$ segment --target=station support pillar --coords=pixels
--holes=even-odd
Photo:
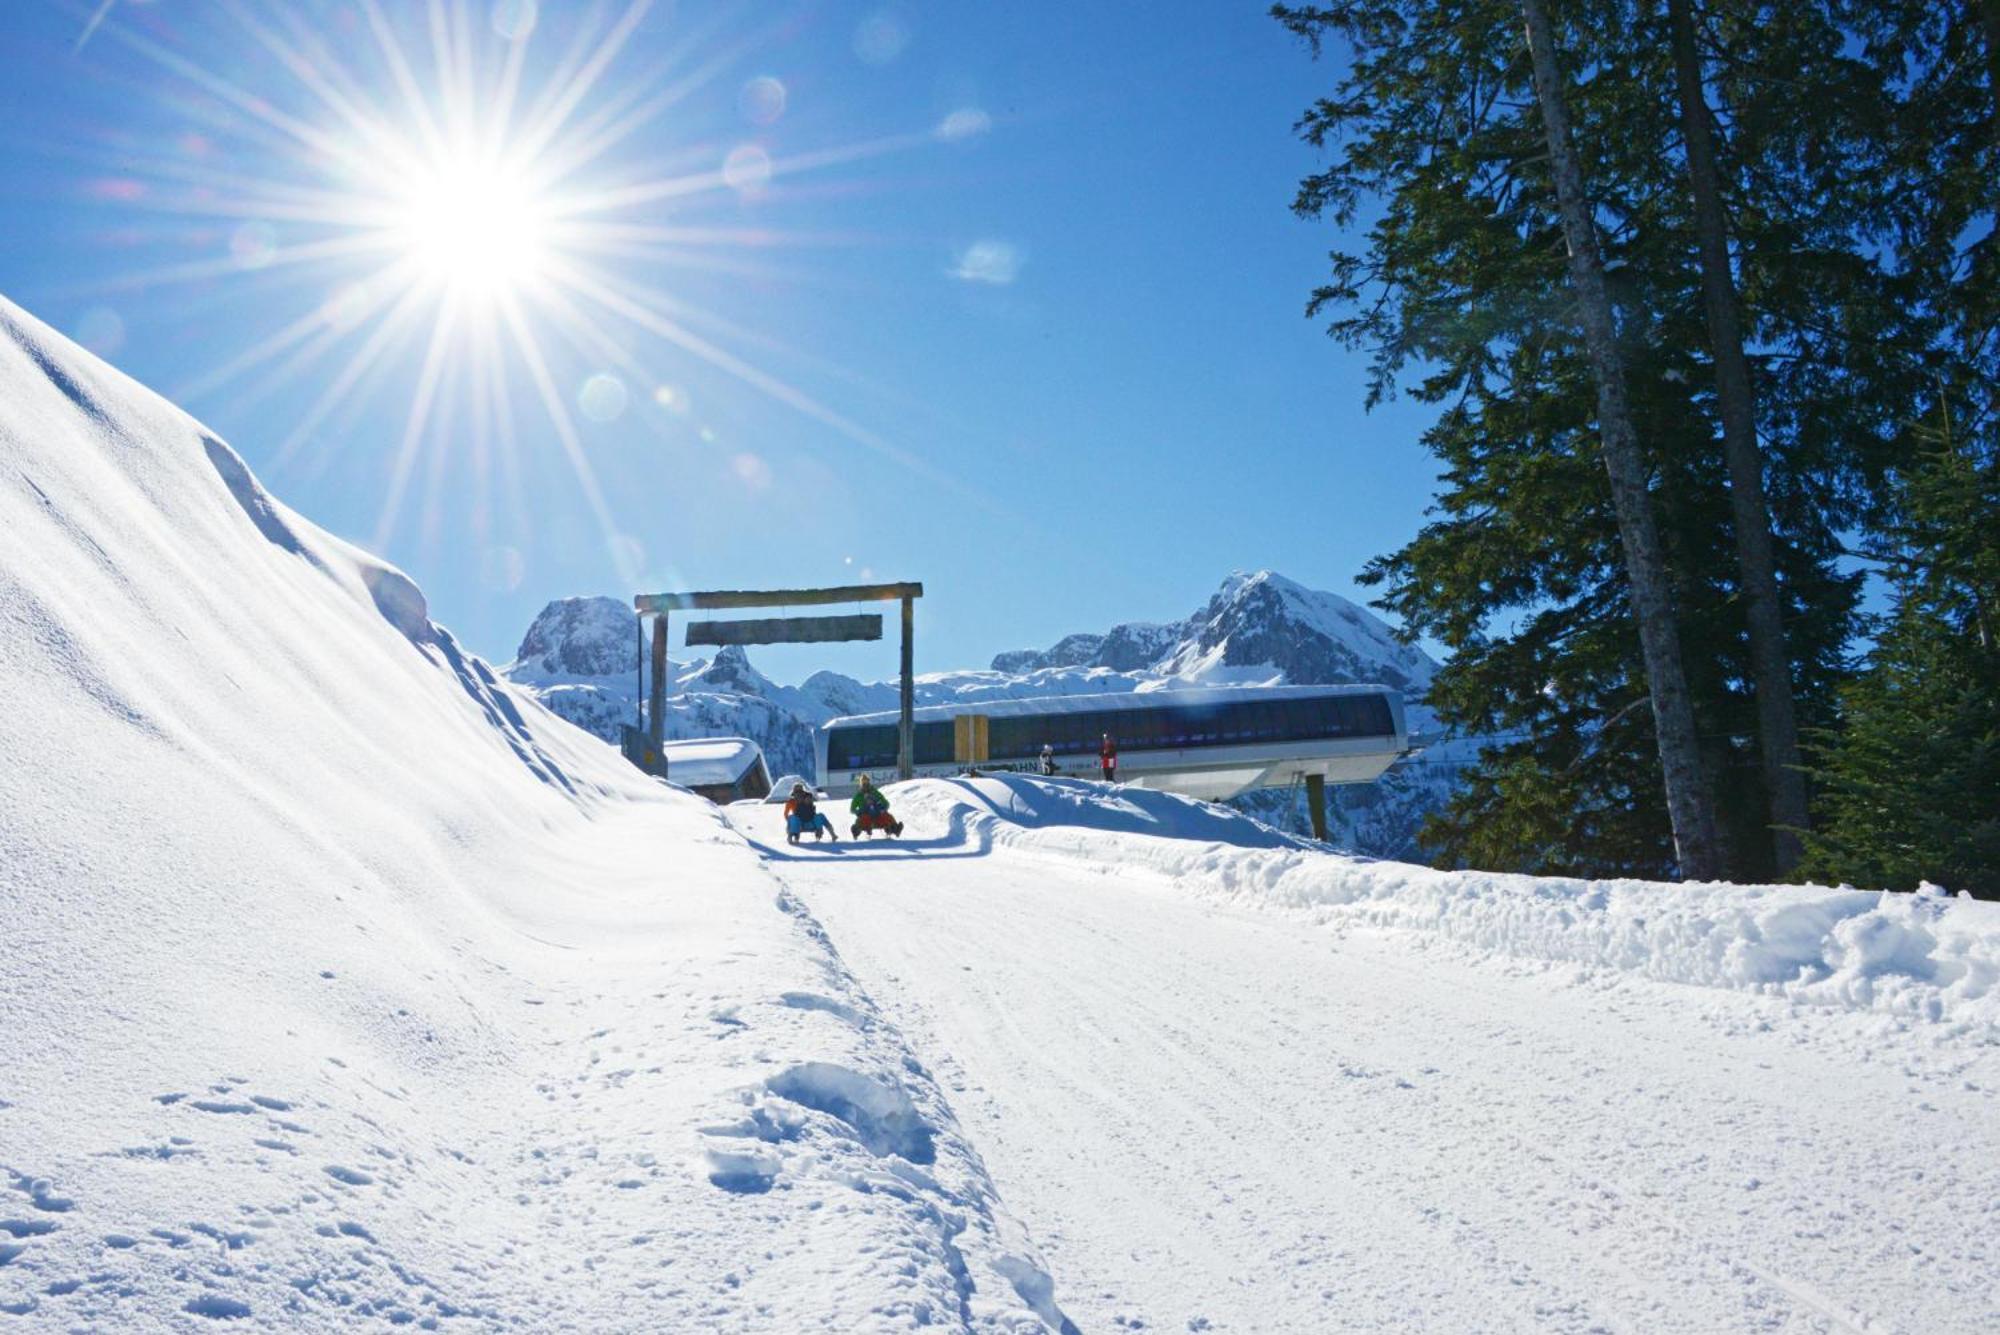
[[[1327,837],[1325,790],[1325,776],[1315,773],[1304,776],[1309,814],[1314,838],[1324,842]]]

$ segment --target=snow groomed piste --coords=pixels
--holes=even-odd
[[[1020,777],[922,781],[891,790],[903,839],[791,850],[775,804],[718,808],[643,775],[497,677],[432,621],[413,581],[293,515],[199,424],[0,301],[0,1328],[189,1330],[216,1319],[267,1329],[755,1330],[1988,1330],[2000,1327],[1992,1244],[2000,1218],[2000,915],[1990,903],[1807,887],[1667,886],[1456,874],[1332,855],[1229,812],[1168,794]]]

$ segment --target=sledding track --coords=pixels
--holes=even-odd
[[[908,842],[786,850],[774,808],[736,808],[735,819],[818,918],[858,979],[936,1073],[1007,1202],[1041,1244],[1067,1314],[1084,1330],[1739,1330],[1973,1331],[2000,1328],[2000,1288],[1990,1259],[2000,1217],[2000,1062],[1991,1048],[1913,1034],[1884,1045],[1884,1018],[1796,1009],[1768,998],[1541,966],[1468,961],[1411,934],[1334,934],[1285,916],[1220,909],[1140,870],[971,842],[961,827],[911,828]]]

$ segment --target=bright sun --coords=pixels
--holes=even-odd
[[[761,130],[740,144],[678,142],[664,115],[734,68],[748,44],[704,55],[691,45],[623,87],[605,77],[658,0],[599,0],[565,7],[528,0],[368,1],[337,6],[344,23],[323,33],[280,0],[234,0],[219,7],[226,41],[240,36],[261,56],[243,67],[291,75],[272,88],[237,83],[100,4],[94,23],[200,93],[198,103],[240,138],[213,143],[207,131],[176,135],[153,177],[105,179],[113,198],[151,201],[163,218],[212,217],[227,225],[227,253],[145,272],[135,287],[258,270],[261,282],[304,289],[304,309],[184,390],[204,396],[257,371],[259,396],[344,354],[276,449],[277,469],[308,443],[333,451],[349,433],[327,423],[351,420],[383,386],[410,392],[372,545],[390,544],[413,487],[429,477],[425,524],[437,523],[447,463],[462,441],[481,489],[495,477],[519,490],[518,450],[552,434],[620,568],[638,562],[598,479],[576,414],[608,422],[632,403],[688,414],[687,375],[712,370],[907,468],[929,468],[695,325],[726,325],[660,285],[662,272],[778,279],[783,270],[748,252],[821,242],[765,224],[730,221],[749,205],[766,206],[774,177],[961,138],[985,113],[956,113],[944,123],[775,161],[757,140],[785,110],[784,86],[768,74],[751,80],[736,101]],[[566,53],[530,63],[529,40],[541,8],[572,26]],[[747,480],[761,476],[762,460],[743,453],[736,469]],[[735,330],[778,356],[790,351],[771,338]],[[482,526],[493,502],[483,490],[472,508]],[[543,412],[520,419],[530,394]]]
[[[400,201],[395,229],[398,242],[422,276],[456,296],[491,300],[517,295],[535,285],[549,257],[547,204],[524,174],[502,164],[468,158],[436,164]]]

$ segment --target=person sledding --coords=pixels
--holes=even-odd
[[[880,829],[892,836],[899,836],[903,830],[903,824],[892,816],[887,799],[866,774],[860,777],[858,790],[850,801],[850,809],[854,816],[851,832],[856,838],[866,833],[871,837],[874,831]]]
[[[796,783],[784,807],[789,844],[798,844],[803,834],[812,833],[816,839],[829,836],[837,842],[838,836],[825,814],[818,811],[814,795],[803,783]]]

